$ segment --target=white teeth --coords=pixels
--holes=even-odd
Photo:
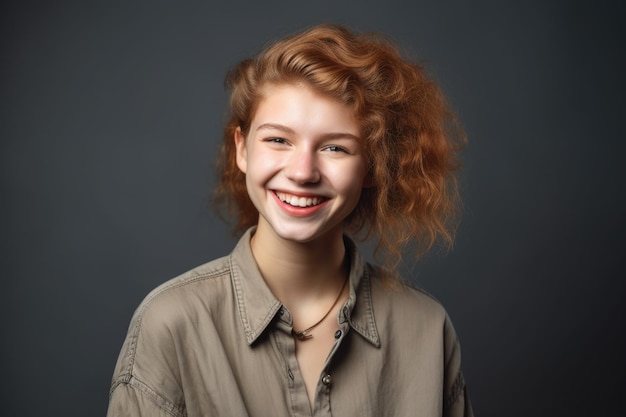
[[[322,202],[322,198],[316,197],[299,197],[291,195],[284,193],[278,192],[276,193],[280,200],[293,206],[300,207],[308,207],[320,204]]]

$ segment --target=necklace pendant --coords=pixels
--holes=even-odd
[[[298,339],[303,341],[309,339],[313,337],[313,335],[307,334],[307,330],[301,331],[296,331],[292,329],[292,335]]]

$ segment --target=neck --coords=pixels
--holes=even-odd
[[[260,224],[252,240],[251,245],[253,254],[265,281],[276,297],[289,308],[300,303],[306,303],[335,295],[342,284],[348,272],[348,268],[345,264],[345,249],[341,230],[334,231],[323,237],[311,242],[298,242],[282,239]]]

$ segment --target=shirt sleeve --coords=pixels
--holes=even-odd
[[[112,380],[107,417],[122,417],[165,416],[172,417],[185,416],[185,412],[175,345],[172,334],[177,320],[176,309],[171,300],[160,301],[148,303],[144,301],[135,312],[117,362]]]
[[[473,417],[473,412],[463,375],[461,371],[461,354],[459,342],[455,331],[450,319],[446,316],[445,331],[445,339],[444,343],[445,347],[445,384],[443,417]]]

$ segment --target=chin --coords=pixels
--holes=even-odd
[[[308,243],[314,240],[319,237],[316,233],[314,233],[307,231],[302,231],[290,230],[288,231],[276,231],[277,235],[282,239],[290,241],[297,243]]]
[[[328,229],[297,227],[278,227],[273,229],[280,238],[297,243],[309,243],[318,240],[322,240],[329,236],[334,235],[333,231],[336,230],[336,227]]]

